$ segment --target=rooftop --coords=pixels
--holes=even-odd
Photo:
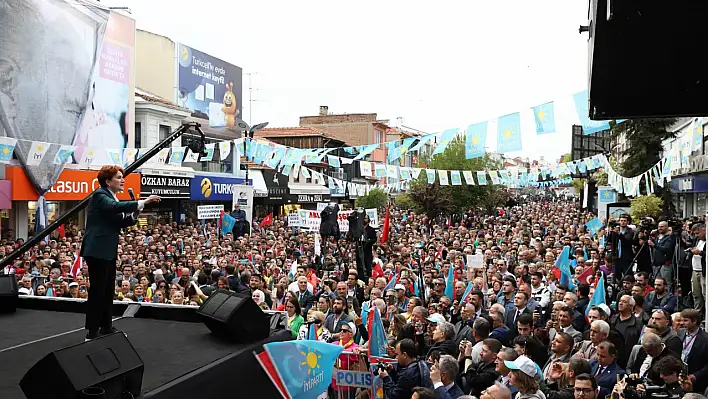
[[[322,137],[338,141],[346,144],[346,140],[329,132],[311,127],[280,127],[276,128],[265,128],[255,133],[255,136],[259,138],[293,137]]]

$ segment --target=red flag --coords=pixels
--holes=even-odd
[[[259,354],[256,354],[256,357],[259,362],[264,370],[278,390],[284,398],[288,397],[286,388],[280,376],[276,370],[272,360],[266,351],[264,351]]]
[[[60,238],[65,238],[65,227],[63,224],[57,228],[57,231]]]
[[[221,210],[220,212],[220,216],[218,220],[217,233],[217,235],[221,233],[223,220],[225,214],[224,210]]]
[[[273,224],[273,213],[271,213],[267,215],[260,224],[261,229],[262,228],[266,226],[269,226]]]
[[[591,280],[589,279],[594,277],[594,271],[593,267],[589,266],[588,265],[578,277],[578,281],[582,284],[594,285],[593,284]]]
[[[561,274],[561,270],[556,266],[553,266],[551,271],[558,281],[560,281]]]
[[[385,217],[383,229],[381,241],[382,243],[386,243],[387,242],[389,237],[390,223],[390,217],[389,206],[387,206],[386,211],[386,215]]]
[[[75,278],[79,275],[81,271],[82,257],[80,257],[77,253],[75,256],[75,261],[72,267],[71,271],[71,275],[74,279]]]
[[[380,264],[380,263],[377,262],[373,268],[372,273],[372,278],[375,280],[380,277],[384,277],[384,273]]]

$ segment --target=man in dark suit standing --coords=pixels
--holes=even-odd
[[[619,219],[619,226],[615,227],[614,232],[617,237],[617,246],[615,256],[618,256],[615,260],[615,271],[614,275],[619,279],[626,274],[630,270],[632,262],[634,258],[634,251],[633,246],[639,244],[634,230],[628,226],[631,221],[631,217],[627,214],[622,214]]]
[[[137,218],[132,214],[143,209],[145,205],[160,202],[160,196],[151,195],[146,200],[134,201],[119,201],[115,195],[123,190],[125,181],[122,168],[114,165],[105,165],[98,173],[97,180],[101,187],[92,194],[87,210],[86,230],[79,255],[85,258],[89,271],[90,287],[87,303],[86,320],[85,327],[88,331],[85,340],[90,340],[102,335],[109,334],[117,331],[112,325],[111,315],[111,307],[115,290],[117,247],[121,228],[133,225],[137,222]]]
[[[686,365],[688,378],[692,381],[694,392],[703,392],[708,386],[708,363],[705,359],[705,356],[708,352],[708,333],[699,327],[701,316],[700,312],[694,309],[684,309],[681,313],[681,321],[682,327],[679,331],[678,336],[683,344],[682,347],[681,359]]]
[[[520,291],[515,294],[514,301],[514,306],[513,310],[506,312],[505,317],[505,324],[512,332],[514,336],[518,335],[517,325],[516,323],[520,315],[526,314],[532,316],[532,312],[527,308],[528,298],[526,292]]]
[[[373,253],[373,247],[377,240],[377,236],[376,229],[370,226],[370,220],[369,216],[365,213],[363,224],[364,224],[363,241],[364,264],[362,265],[364,269],[362,274],[361,267],[359,271],[363,277],[364,281],[368,280],[372,273]]]

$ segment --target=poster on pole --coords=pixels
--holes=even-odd
[[[233,185],[233,199],[232,210],[236,204],[239,204],[241,209],[246,213],[246,218],[250,225],[253,221],[252,217],[253,207],[254,187],[250,185]]]

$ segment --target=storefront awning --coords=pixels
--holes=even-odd
[[[315,184],[295,183],[289,183],[288,186],[291,194],[316,194],[329,195],[331,190],[328,187]]]
[[[261,170],[257,170],[251,169],[249,172],[249,180],[253,180],[252,181],[254,188],[254,197],[268,197],[268,191],[263,174]]]

